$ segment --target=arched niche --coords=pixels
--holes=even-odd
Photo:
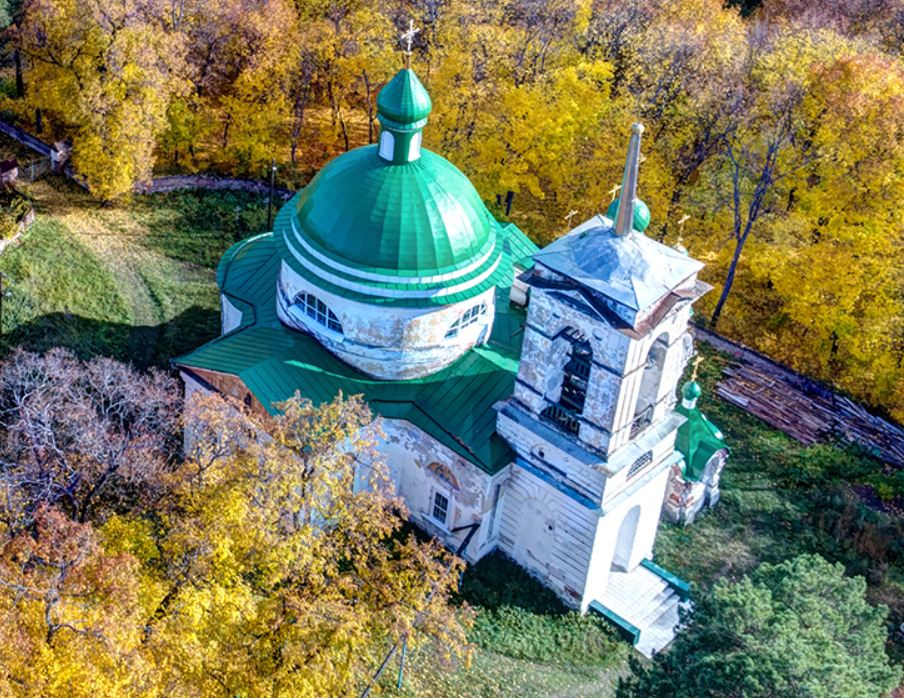
[[[612,566],[619,569],[627,571],[629,566],[635,540],[640,517],[641,509],[640,505],[636,505],[627,512],[620,525],[616,541],[615,549],[613,555]]]
[[[632,437],[641,431],[652,422],[652,418],[660,388],[669,344],[668,335],[664,333],[653,342],[648,352],[643,371],[632,423]]]

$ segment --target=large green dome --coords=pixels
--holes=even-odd
[[[283,261],[299,275],[335,294],[371,303],[417,306],[453,304],[477,296],[494,285],[503,253],[500,229],[470,182],[449,160],[421,148],[421,131],[431,107],[429,95],[411,70],[401,70],[381,91],[377,101],[382,128],[379,145],[361,147],[341,155],[326,165],[303,191],[278,214],[275,227]]]
[[[440,156],[425,150],[417,161],[396,166],[379,157],[376,145],[350,151],[329,163],[303,191],[297,205],[297,223],[306,238],[326,255],[345,265],[366,271],[394,276],[421,277],[452,272],[477,258],[493,240],[490,216],[473,186],[455,166]]]

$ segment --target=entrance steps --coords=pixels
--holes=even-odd
[[[631,625],[639,634],[634,647],[648,658],[672,642],[679,625],[679,607],[690,603],[683,602],[672,586],[658,574],[641,564],[630,572],[611,569],[607,590],[598,603]]]

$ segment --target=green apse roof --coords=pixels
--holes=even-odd
[[[423,277],[453,272],[480,256],[494,240],[491,216],[471,183],[455,166],[440,156],[426,150],[413,162],[397,166],[379,157],[377,145],[352,150],[331,161],[302,192],[297,202],[297,227],[308,243],[326,257],[354,269],[388,276]]]
[[[493,224],[500,239],[501,258],[495,320],[489,343],[469,350],[462,358],[436,374],[412,381],[389,381],[367,378],[333,356],[311,337],[284,327],[276,315],[276,291],[281,258],[278,236],[268,233],[237,243],[222,257],[216,278],[224,296],[243,313],[239,328],[173,361],[174,365],[238,375],[264,407],[274,413],[273,405],[291,397],[297,391],[317,405],[330,401],[341,391],[347,395],[361,394],[376,414],[393,419],[405,419],[485,471],[493,474],[512,461],[513,454],[495,431],[495,402],[511,395],[518,366],[525,312],[508,303],[508,287],[513,277],[512,260],[537,251],[537,247],[513,224]]]
[[[428,93],[412,70],[408,69],[403,69],[385,86],[381,90],[377,99],[377,108],[380,114],[390,120],[399,124],[408,125],[413,124],[427,118],[432,108],[432,103]]]
[[[719,451],[728,449],[721,431],[700,412],[695,403],[702,391],[696,382],[688,382],[682,389],[683,400],[676,407],[676,412],[686,417],[687,421],[679,427],[676,437],[676,448],[684,457],[686,465],[684,476],[687,480],[698,481],[702,474],[708,461]],[[690,401],[694,406],[690,408],[684,406],[684,400]]]

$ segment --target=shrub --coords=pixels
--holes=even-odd
[[[491,555],[468,567],[463,577],[459,598],[475,607],[477,612],[474,626],[470,634],[471,641],[485,648],[515,659],[546,663],[591,666],[608,666],[621,657],[624,649],[602,619],[589,615],[582,616],[566,607],[551,590],[543,586],[519,566],[497,555]]]

